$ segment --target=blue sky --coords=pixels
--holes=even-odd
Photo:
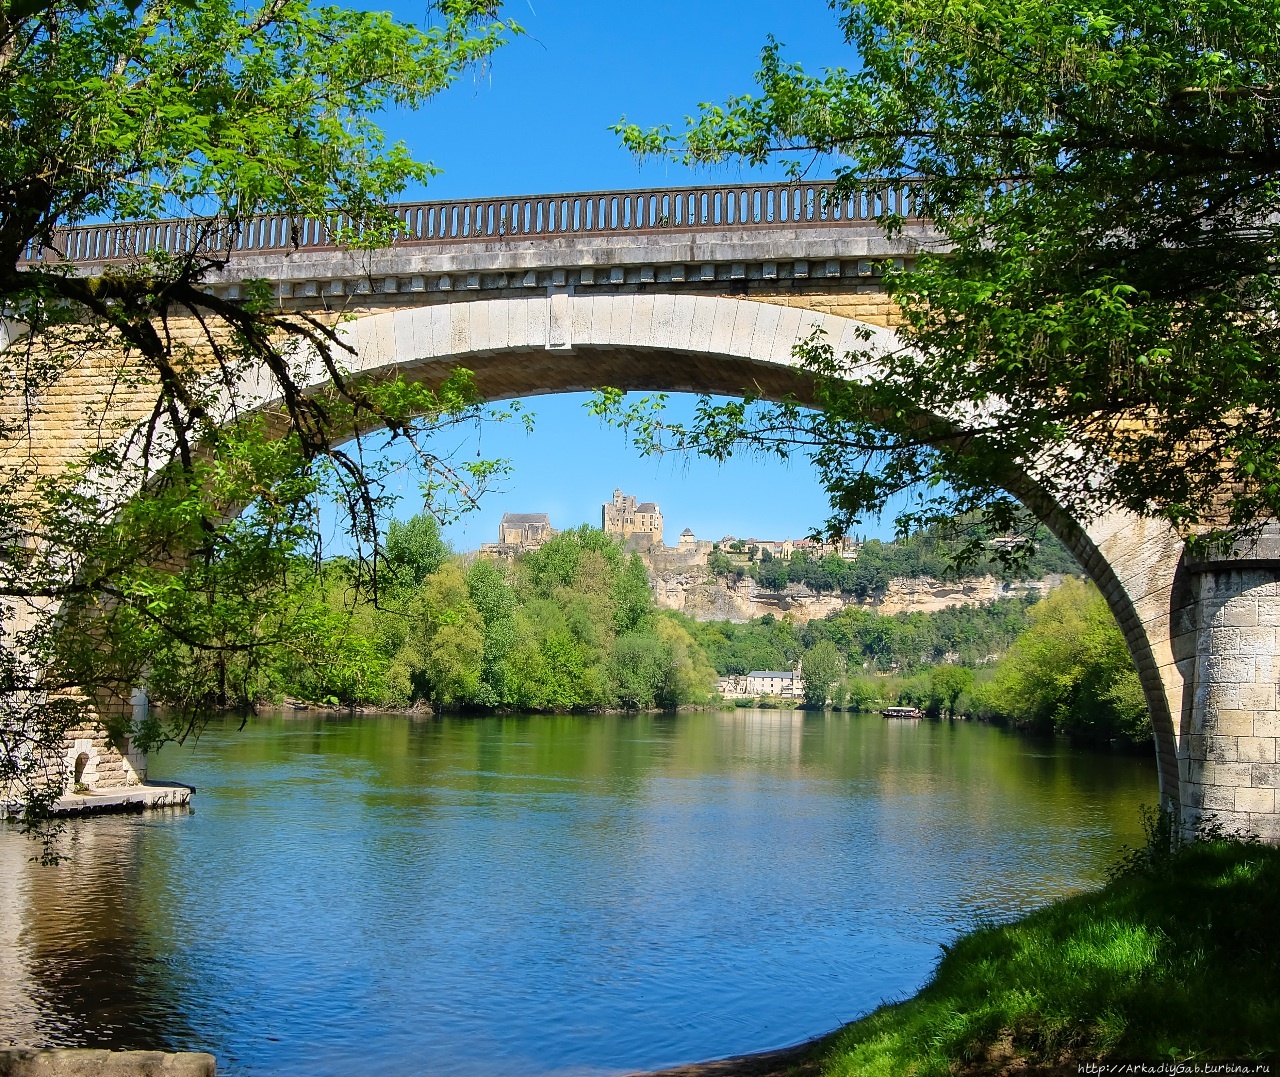
[[[500,50],[486,70],[474,72],[418,113],[393,112],[385,120],[389,136],[404,140],[416,156],[444,170],[425,190],[410,191],[408,197],[448,198],[686,184],[740,177],[738,168],[692,172],[662,161],[638,165],[607,128],[622,117],[641,124],[680,123],[699,103],[750,90],[759,52],[770,33],[786,46],[786,54],[812,69],[856,63],[824,0],[682,0],[619,0],[607,4],[570,0],[509,0],[507,10],[529,33]],[[445,531],[460,551],[495,539],[501,513],[546,511],[557,528],[599,522],[601,505],[616,486],[662,507],[669,543],[687,526],[700,537],[802,535],[825,520],[827,502],[807,463],[736,459],[722,467],[702,459],[642,459],[621,434],[584,414],[583,396],[557,396],[528,401],[537,423],[531,436],[518,428],[486,427],[478,446],[484,457],[510,457],[515,473],[474,512]],[[422,505],[410,482],[396,514],[408,517]],[[422,20],[422,3],[395,5],[400,18]],[[454,435],[446,446],[473,457],[477,446]],[[673,398],[673,410],[687,412],[692,400]],[[887,535],[891,528],[869,525],[866,532]]]

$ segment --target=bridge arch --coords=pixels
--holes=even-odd
[[[838,351],[889,349],[898,346],[897,334],[885,327],[792,306],[718,296],[632,293],[485,299],[400,309],[366,316],[342,326],[338,332],[352,349],[351,371],[369,374],[395,371],[431,382],[444,377],[457,364],[475,371],[479,393],[487,400],[595,389],[605,384],[629,390],[738,393],[750,388],[774,400],[791,393],[803,399],[810,393],[808,378],[797,367],[791,349],[819,329]]]
[[[794,358],[793,349],[819,329],[838,352],[886,351],[900,345],[892,329],[808,309],[739,297],[632,293],[585,295],[555,293],[544,296],[482,299],[394,309],[361,317],[340,327],[340,335],[351,349],[350,372],[373,379],[397,375],[437,385],[459,364],[473,371],[480,396],[489,401],[612,386],[631,391],[702,392],[735,395],[748,391],[768,399],[811,398],[811,383]],[[1190,788],[1186,752],[1192,720],[1189,686],[1196,659],[1174,654],[1179,619],[1195,604],[1181,566],[1182,542],[1166,525],[1119,512],[1079,523],[1024,473],[1010,486],[1068,547],[1103,593],[1127,641],[1151,710],[1162,800],[1191,823],[1200,810],[1199,799]]]
[[[235,241],[226,265],[205,275],[206,287],[223,300],[237,301],[248,278],[267,280],[282,307],[327,321],[341,310],[361,315],[338,328],[353,349],[346,365],[359,376],[406,376],[433,385],[459,364],[474,370],[480,394],[491,400],[612,385],[622,389],[808,396],[809,384],[790,356],[793,345],[819,327],[836,350],[862,346],[859,318],[884,324],[892,309],[877,272],[887,258],[899,263],[943,242],[920,214],[912,187],[840,192],[828,181],[527,196],[396,205],[405,234],[378,252],[344,249],[328,220],[256,217]],[[1106,597],[1134,657],[1152,714],[1163,799],[1191,826],[1202,811],[1280,845],[1280,520],[1257,544],[1215,561],[1189,561],[1179,538],[1164,524],[1117,511],[1078,522],[1028,476],[1014,474],[1008,484],[1070,548]],[[0,468],[21,476],[55,474],[115,436],[115,420],[143,420],[153,408],[152,388],[121,377],[118,359],[73,366],[25,409],[17,436],[0,444]],[[27,251],[24,263],[64,263],[89,277],[153,251],[187,254],[196,234],[187,220],[78,225]],[[276,389],[264,375],[247,375],[227,401],[229,415],[270,408]],[[307,377],[307,356],[298,354],[300,382],[323,388],[322,369]],[[0,320],[0,352],[26,328]],[[882,209],[899,214],[902,228],[888,237],[879,220]],[[871,325],[872,345],[894,346],[893,333]],[[191,328],[198,352],[207,342]]]

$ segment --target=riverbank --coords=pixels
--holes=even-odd
[[[664,1077],[874,1077],[907,1074],[917,1077],[1075,1072],[1079,1062],[1102,1060],[1173,1061],[1256,1060],[1280,1066],[1280,848],[1220,841],[1193,845],[1172,856],[1154,856],[1135,863],[1100,890],[1060,901],[1009,924],[979,929],[946,948],[933,978],[914,998],[884,1006],[815,1043],[788,1050],[661,1071]]]

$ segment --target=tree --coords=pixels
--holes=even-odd
[[[1030,610],[1030,625],[997,664],[992,679],[974,692],[980,706],[988,713],[1026,727],[1065,732],[1096,740],[1119,738],[1135,741],[1151,736],[1150,720],[1138,676],[1121,634],[1098,591],[1091,585],[1071,578]]]
[[[670,646],[655,634],[640,632],[633,632],[618,638],[609,662],[618,702],[627,709],[645,709],[653,706],[661,700],[671,672],[672,656]]]
[[[615,611],[615,627],[619,635],[640,628],[653,611],[653,595],[646,569],[638,554],[633,553],[618,576],[612,592]]]
[[[657,637],[667,648],[671,658],[668,675],[656,702],[665,708],[673,710],[682,704],[704,703],[711,694],[716,677],[716,671],[710,666],[702,649],[687,631],[669,616],[656,617],[655,630]]]
[[[864,355],[842,356],[818,339],[801,352],[817,379],[815,414],[796,406],[747,410],[707,406],[700,423],[665,429],[665,444],[720,453],[743,443],[771,451],[807,445],[832,493],[831,532],[840,533],[908,487],[923,487],[928,496],[899,519],[903,526],[979,508],[990,530],[1031,527],[1006,490],[1043,509],[1042,488],[1082,520],[1113,505],[1163,520],[1193,539],[1217,540],[1280,514],[1279,279],[1273,268],[1280,246],[1279,42],[1277,0],[1101,0],[1084,8],[1067,0],[834,0],[844,40],[857,52],[857,66],[808,75],[771,41],[762,54],[758,94],[703,107],[681,135],[620,123],[617,128],[630,148],[707,165],[733,159],[756,165],[781,154],[797,175],[801,156],[830,155],[845,194],[868,186],[906,194],[911,210],[934,220],[940,238],[883,278],[901,313],[902,350],[880,358],[870,384],[852,386],[842,379]],[[901,201],[884,198],[880,219],[892,233],[902,227]],[[1026,552],[1013,544],[1001,556],[1014,559]],[[988,531],[977,529],[971,554]]]
[[[861,677],[851,677],[844,683],[845,691],[845,706],[848,710],[861,711],[869,709],[871,703],[878,699],[878,690],[874,684]]]
[[[430,575],[440,568],[452,552],[440,534],[439,524],[433,516],[420,513],[403,522],[393,519],[388,525],[385,543],[385,556],[393,579],[402,586],[417,588]]]
[[[6,5],[0,16],[0,292],[7,348],[0,352],[0,374],[11,388],[0,407],[0,445],[16,461],[42,398],[87,362],[118,371],[117,400],[104,401],[102,439],[61,474],[34,474],[21,464],[0,473],[0,603],[4,604],[0,681],[0,787],[25,795],[34,816],[62,790],[56,765],[63,730],[97,710],[117,743],[128,733],[143,750],[195,728],[210,704],[244,702],[266,655],[290,647],[310,614],[289,597],[319,559],[314,499],[326,492],[344,500],[361,570],[375,565],[377,515],[385,508],[376,471],[341,444],[358,431],[379,430],[412,441],[428,475],[425,492],[434,511],[472,504],[493,472],[493,461],[456,468],[432,455],[420,431],[479,415],[470,379],[462,372],[437,391],[404,383],[358,384],[348,379],[334,312],[288,311],[259,282],[245,282],[241,300],[219,298],[201,285],[208,271],[226,265],[237,238],[256,213],[329,223],[334,241],[357,249],[385,245],[397,232],[388,199],[433,171],[387,141],[374,120],[386,107],[418,107],[519,29],[498,19],[497,0],[439,0],[426,30],[377,13],[290,0],[240,4],[224,0],[53,0]],[[198,214],[186,252],[132,257],[89,279],[62,260],[62,228],[80,221]],[[226,391],[252,372],[271,408],[268,422],[236,408]],[[125,700],[143,683],[166,710],[131,730]],[[303,392],[303,371],[324,371],[332,390]]]
[[[482,670],[485,635],[483,618],[472,601],[466,575],[456,562],[448,562],[424,581],[423,586],[414,594],[405,611],[409,627],[392,667],[396,674],[397,694],[403,694],[403,684],[409,685],[409,697],[396,700],[403,704],[414,698],[425,699],[440,708],[454,708],[475,702],[479,689]]]
[[[781,592],[786,589],[791,579],[789,565],[787,561],[770,557],[760,562],[756,569],[755,574],[758,584],[767,590]]]
[[[838,650],[830,640],[822,640],[805,652],[801,666],[801,676],[805,706],[821,708],[826,705],[831,689],[840,679],[843,672],[843,664]]]
[[[960,698],[973,684],[973,675],[971,669],[951,664],[943,664],[933,668],[929,673],[931,695],[937,700],[940,707],[950,717],[955,717]]]
[[[709,577],[725,577],[734,576],[740,580],[745,573],[742,567],[734,563],[724,552],[717,548],[709,556],[707,566]]]
[[[481,706],[496,707],[512,703],[515,687],[509,665],[509,658],[516,644],[516,628],[514,613],[519,601],[517,593],[503,572],[492,561],[476,560],[467,572],[467,584],[471,601],[481,615],[484,624],[483,667],[480,687],[475,702]]]

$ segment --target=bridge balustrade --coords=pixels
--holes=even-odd
[[[391,208],[402,229],[394,245],[442,244],[630,234],[693,233],[748,229],[845,227],[871,223],[889,214],[910,222],[921,221],[914,186],[868,187],[838,195],[833,181],[803,183],[749,184],[401,203]],[[56,231],[49,246],[29,245],[25,262],[117,263],[161,252],[176,256],[198,253],[216,256],[340,248],[344,239],[359,234],[359,223],[340,213],[323,219],[266,213],[237,225],[220,218],[197,218],[82,225]]]

